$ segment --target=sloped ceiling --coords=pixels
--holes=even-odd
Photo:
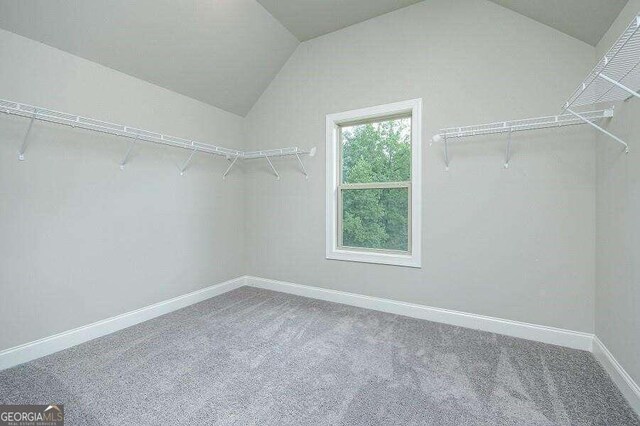
[[[16,0],[0,0],[0,27],[7,30],[54,47],[237,114],[245,115],[280,69],[299,43],[295,37],[254,0]]]
[[[295,0],[256,0],[263,6],[301,41],[305,41],[375,17],[419,2],[420,0]]]
[[[629,0],[489,0],[505,7],[594,46],[599,42]]]
[[[325,34],[415,3],[421,0],[92,0],[0,0],[0,28],[13,32],[242,116],[248,112],[301,41]],[[593,45],[597,43],[628,0],[490,0]]]

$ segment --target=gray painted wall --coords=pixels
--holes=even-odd
[[[429,138],[442,127],[555,113],[594,63],[594,48],[485,0],[431,0],[302,44],[245,119],[4,31],[0,31],[0,96],[232,147],[318,146],[318,157],[306,161],[312,178],[305,181],[292,161],[275,161],[283,180],[271,179],[266,163],[258,161],[235,171],[225,183],[219,178],[227,165],[222,159],[199,156],[183,178],[177,173],[188,152],[141,143],[125,172],[117,167],[127,148],[128,140],[40,123],[33,129],[25,163],[15,160],[27,120],[0,115],[0,324],[0,350],[151,304],[247,273],[254,275],[587,332],[594,331],[596,242],[595,135],[587,126],[516,135],[510,170],[502,169],[505,137],[477,139],[451,147],[451,171],[444,172],[441,146],[428,146]],[[417,97],[423,97],[423,269],[330,261],[325,259],[324,119],[326,114]],[[598,317],[605,319],[631,293],[612,289],[614,254],[604,259],[602,244],[598,256],[599,292],[609,291],[609,304],[598,303]],[[603,168],[610,153],[599,144],[598,230],[600,243],[606,226],[618,226],[603,196]],[[623,333],[608,333],[599,321],[598,331],[626,365],[638,365]],[[621,314],[617,322],[630,332],[638,328]],[[627,198],[627,221],[638,211],[630,209],[634,198]],[[617,237],[627,245],[639,242],[621,234]],[[611,125],[624,121],[622,107]]]
[[[556,113],[594,63],[594,48],[485,0],[430,0],[301,44],[246,118],[246,132],[248,146],[318,146],[318,156],[307,163],[312,177],[306,182],[291,162],[276,162],[283,176],[281,181],[265,178],[266,163],[247,171],[248,212],[247,246],[251,251],[248,273],[264,277],[588,332],[593,332],[595,269],[595,134],[586,126],[527,133],[515,137],[511,169],[502,169],[505,137],[480,138],[451,148],[451,170],[444,173],[441,146],[428,147],[428,140],[439,128]],[[423,268],[419,269],[325,260],[325,114],[418,97],[423,97]]]
[[[596,334],[635,381],[640,384],[640,277],[639,261],[640,257],[640,158],[640,100],[633,99],[616,105],[616,114],[607,128],[630,144],[630,151],[628,155],[621,154],[617,144],[605,136],[597,136],[597,259],[596,314]],[[625,8],[597,47],[598,59],[606,52],[640,10],[640,0],[630,0]]]
[[[185,176],[179,176],[178,169],[190,152],[175,148],[140,144],[125,172],[117,167],[127,149],[129,140],[38,122],[34,125],[24,163],[17,160],[17,152],[29,121],[0,114],[0,314],[0,350],[100,320],[233,278],[244,274],[244,227],[241,214],[244,204],[242,173],[235,172],[223,183],[221,176],[226,166],[225,159],[198,156]],[[242,146],[242,118],[0,29],[0,97],[232,147]]]

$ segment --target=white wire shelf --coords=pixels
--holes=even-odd
[[[454,127],[442,129],[438,135],[434,136],[434,141],[437,142],[445,138],[449,140],[459,138],[484,135],[535,130],[547,128],[585,124],[582,120],[571,114],[564,114],[560,115],[532,118],[498,122],[484,124],[459,127]],[[584,117],[590,120],[595,120],[613,117],[613,109],[607,109],[582,113]]]
[[[447,171],[449,167],[448,143],[453,140],[470,137],[505,133],[509,135],[506,147],[504,167],[508,169],[510,157],[511,134],[517,132],[578,125],[583,124],[592,124],[596,121],[601,119],[613,117],[613,109],[600,110],[585,112],[579,115],[574,113],[507,121],[496,122],[485,124],[446,128],[440,130],[440,132],[433,137],[432,142],[444,142],[444,158]]]
[[[516,132],[582,124],[587,124],[613,139],[624,147],[624,152],[629,153],[628,144],[624,141],[596,123],[600,119],[613,117],[613,108],[597,111],[577,112],[573,109],[577,107],[606,102],[625,100],[631,97],[639,97],[640,83],[640,14],[638,14],[582,83],[565,103],[562,110],[563,114],[551,116],[467,126],[442,129],[433,138],[434,142],[444,142],[444,158],[447,171],[449,167],[448,142],[453,139],[484,135],[509,133],[505,156],[505,169],[509,166],[511,140],[512,133]]]
[[[639,97],[640,83],[640,13],[634,19],[605,55],[595,66],[588,76],[574,92],[564,105],[563,110],[576,107],[590,105],[602,102],[614,102],[627,99],[631,96]]]
[[[243,155],[242,151],[234,150],[200,142],[162,134],[129,126],[117,124],[48,109],[11,101],[0,99],[0,110],[6,113],[69,126],[139,140],[167,145],[191,150],[196,149],[201,152],[225,156]]]
[[[242,154],[244,159],[253,159],[264,158],[265,156],[272,157],[295,156],[296,154],[300,155],[301,154],[314,156],[317,148],[313,148],[308,151],[301,150],[296,147],[291,147],[289,148],[273,149],[269,150],[251,151],[246,151]]]
[[[199,152],[226,157],[234,160],[224,174],[226,178],[237,159],[249,159],[266,158],[277,177],[280,177],[268,158],[275,157],[296,156],[303,170],[304,175],[308,177],[307,173],[300,159],[300,155],[315,156],[315,148],[308,151],[301,150],[297,147],[293,147],[256,151],[242,151],[150,131],[138,128],[71,114],[13,101],[0,99],[0,112],[30,118],[31,122],[19,153],[19,159],[23,161],[30,130],[34,120],[44,121],[118,136],[133,139],[132,144],[138,141],[143,141],[186,149],[192,151],[191,155],[180,171],[184,173],[195,153]],[[123,170],[128,159],[132,146],[131,145],[120,166]]]

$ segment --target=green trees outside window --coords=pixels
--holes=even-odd
[[[340,192],[342,211],[342,246],[349,247],[404,251],[409,251],[409,224],[410,212],[409,207],[411,172],[411,117],[403,117],[383,121],[345,126],[341,126],[341,177]]]

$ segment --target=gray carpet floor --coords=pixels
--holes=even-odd
[[[258,289],[244,287],[212,299],[64,351],[0,372],[0,403],[65,403],[66,424],[117,425],[202,424],[239,425],[304,425],[640,425],[640,420],[590,353],[446,325]]]

